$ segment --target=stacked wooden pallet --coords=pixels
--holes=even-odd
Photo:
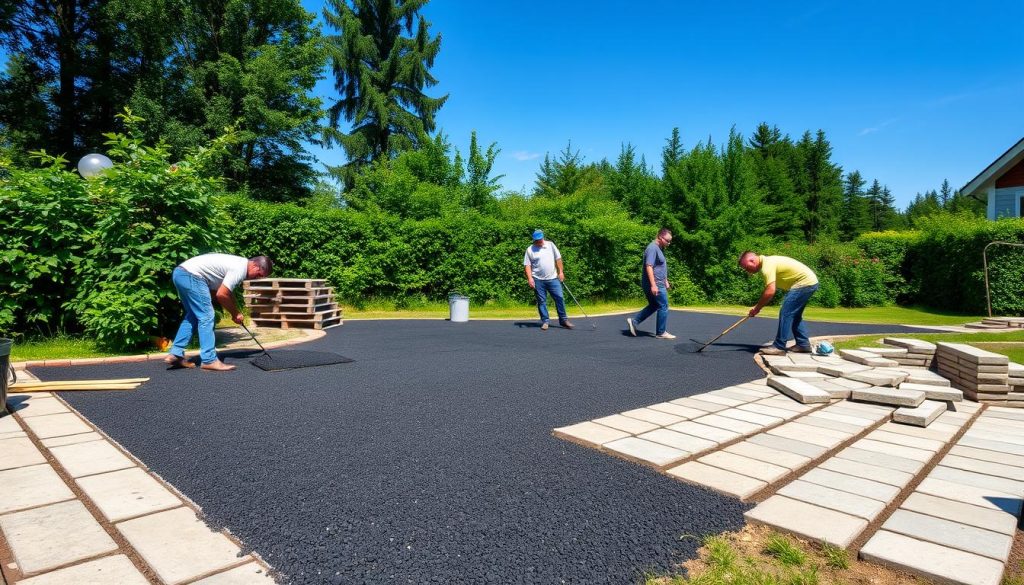
[[[936,358],[938,373],[949,379],[953,387],[961,389],[966,397],[981,402],[993,402],[1008,406],[1017,406],[1009,403],[1009,361],[1007,356],[979,349],[966,344],[939,342],[937,346]]]
[[[252,321],[259,327],[325,329],[342,324],[341,311],[334,297],[333,288],[326,285],[326,281],[318,279],[269,278],[244,281],[244,296]]]

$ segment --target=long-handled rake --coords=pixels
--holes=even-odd
[[[702,345],[695,353],[699,353],[712,344],[749,319],[751,317],[747,315],[725,330],[715,338]]]
[[[247,332],[255,343],[256,343],[266,356],[268,360],[273,358],[270,355],[262,345],[257,339],[253,333],[248,329],[244,323],[240,323],[241,327]]]
[[[563,282],[562,287],[568,292],[570,296],[583,314],[586,319],[590,321],[592,329],[596,330],[597,326],[595,322],[589,317],[583,308],[569,288]]]

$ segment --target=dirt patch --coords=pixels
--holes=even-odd
[[[689,577],[649,577],[646,585],[673,585],[687,583],[710,585],[730,583],[799,583],[814,582],[824,585],[919,585],[927,582],[921,578],[902,572],[857,560],[852,554],[826,551],[821,545],[790,536],[784,536],[766,526],[748,525],[739,531],[723,533],[717,536],[718,544],[707,543],[699,549],[697,558],[685,563],[681,567]],[[765,551],[772,539],[781,539],[805,554],[804,560],[798,565],[787,565],[777,556]],[[735,559],[730,566],[722,561],[724,544],[735,553]],[[845,559],[848,568],[840,568],[836,559]],[[817,579],[807,579],[812,573]]]

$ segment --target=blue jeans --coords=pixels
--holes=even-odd
[[[540,318],[543,323],[547,323],[549,319],[549,313],[547,307],[547,298],[548,292],[554,298],[560,323],[568,319],[565,307],[561,283],[556,277],[556,279],[546,280],[535,279],[535,292],[538,310]]]
[[[786,293],[780,311],[777,335],[773,345],[779,349],[785,349],[791,333],[795,339],[797,345],[806,348],[810,347],[810,343],[805,325],[803,321],[803,312],[810,298],[818,288],[817,284],[809,286],[795,288]]]
[[[176,334],[170,354],[182,358],[195,330],[198,329],[201,362],[205,365],[217,360],[214,331],[215,315],[211,293],[205,280],[191,274],[179,266],[173,270],[172,279],[185,310],[184,318]]]
[[[637,324],[641,323],[653,314],[657,313],[656,328],[656,334],[660,335],[666,331],[668,312],[669,314],[669,306],[667,294],[667,289],[663,286],[658,286],[658,295],[653,295],[648,285],[643,284],[644,290],[648,303],[634,318],[634,322]]]

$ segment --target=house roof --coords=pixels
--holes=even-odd
[[[970,195],[979,190],[1021,160],[1024,160],[1024,138],[1023,138],[1010,148],[987,167],[973,179],[960,189],[960,192],[966,195]]]

